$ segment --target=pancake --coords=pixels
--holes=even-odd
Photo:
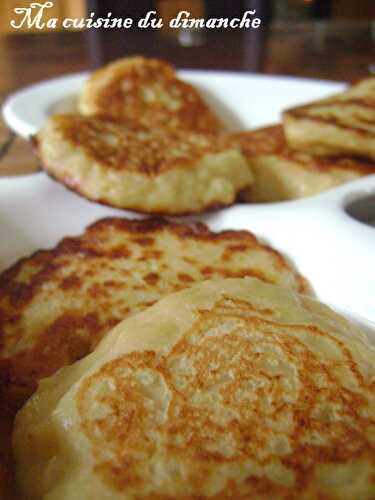
[[[258,241],[254,235],[245,231],[212,232],[203,224],[179,224],[157,219],[138,221],[119,218],[108,218],[94,223],[80,236],[64,239],[53,249],[39,251],[27,258],[23,259],[0,275],[0,408],[10,404],[10,413],[18,409],[36,388],[38,380],[83,357],[93,350],[106,332],[128,315],[141,311],[165,295],[207,279],[252,276],[305,293],[310,293],[309,285],[278,252]]]
[[[38,390],[16,417],[14,441],[18,483],[26,498],[36,500],[49,499],[90,500],[96,498],[111,500],[140,499],[292,499],[369,500],[375,498],[375,352],[363,334],[325,306],[309,298],[252,278],[205,282],[165,298],[147,310],[124,321],[112,330],[93,353],[81,361],[42,381]]]
[[[37,134],[36,142],[43,167],[52,177],[88,199],[116,207],[151,214],[179,215],[199,212],[232,204],[238,192],[251,184],[253,177],[242,154],[237,149],[224,146],[221,140],[209,135],[180,130],[172,130],[160,127],[151,129],[132,123],[127,123],[97,116],[86,117],[76,114],[64,114],[51,117],[44,128]]]
[[[269,127],[235,133],[229,136],[229,143],[239,148],[247,159],[254,175],[254,182],[242,195],[243,200],[251,202],[275,202],[303,198],[319,193],[362,176],[375,173],[375,162],[353,157],[327,157],[315,156],[292,149],[288,146],[281,124]]]
[[[276,251],[260,243],[251,233],[230,231],[212,233],[202,224],[177,224],[155,219],[142,221],[115,218],[102,220],[89,227],[83,235],[63,240],[52,250],[40,251],[18,263],[0,275],[0,424],[5,423],[0,428],[0,499],[11,500],[13,474],[10,447],[10,430],[14,414],[35,390],[39,380],[92,351],[106,332],[125,317],[144,309],[164,295],[205,279],[230,276],[256,276],[267,281],[279,283],[305,293],[310,291],[309,286]]]
[[[79,108],[80,112],[87,115],[98,114],[106,114],[114,117],[135,120],[150,128],[162,126],[177,129],[181,128],[204,133],[217,133],[222,127],[220,121],[207,105],[194,87],[178,78],[173,67],[166,62],[156,59],[147,59],[143,57],[131,57],[118,60],[94,72],[85,83],[82,88],[79,100]]]
[[[375,160],[375,77],[365,79],[354,85],[344,92],[312,103],[287,110],[283,114],[283,122],[288,143],[294,148],[321,155],[354,155]]]

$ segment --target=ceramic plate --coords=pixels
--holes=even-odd
[[[284,253],[310,281],[319,299],[371,321],[375,322],[375,229],[356,220],[347,214],[346,207],[354,201],[375,196],[375,174],[307,199],[262,205],[239,205],[195,218],[206,222],[214,231],[228,228],[252,230],[260,237]],[[26,176],[0,178],[0,269],[4,269],[18,259],[38,249],[52,246],[65,236],[78,234],[89,224],[99,218],[111,215],[136,216],[132,213],[108,208],[88,201],[69,191],[42,173]],[[195,71],[181,71],[181,76],[201,89],[209,100],[232,128],[259,126],[275,122],[280,119],[280,111],[290,106],[319,98],[341,90],[344,86],[338,83],[245,74]],[[40,83],[27,88],[10,97],[5,104],[4,115],[9,126],[16,132],[25,137],[36,132],[52,112],[74,108],[78,91],[87,75],[79,74]]]

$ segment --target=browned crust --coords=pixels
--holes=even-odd
[[[212,232],[206,224],[201,222],[196,222],[184,223],[168,220],[161,217],[153,217],[142,219],[132,219],[116,217],[105,217],[89,225],[86,229],[84,235],[89,236],[91,232],[95,232],[99,229],[110,226],[129,233],[136,233],[151,234],[157,232],[166,228],[180,238],[191,238],[203,241],[244,240],[253,245],[258,245],[264,250],[271,253],[279,260],[281,265],[285,265],[285,259],[278,251],[265,243],[261,243],[257,237],[251,231],[245,230],[225,230],[217,232]],[[31,259],[38,258],[50,260],[54,257],[67,253],[74,253],[83,252],[92,254],[93,250],[88,251],[81,243],[83,234],[79,236],[63,238],[56,246],[47,250],[38,250],[30,255],[20,259],[12,266],[4,271],[0,275],[0,293],[7,289],[7,283],[18,273],[19,269],[23,264]],[[302,293],[304,290],[298,290]]]
[[[300,120],[301,119],[316,123],[321,123],[334,126],[342,130],[350,131],[360,136],[369,137],[367,138],[373,139],[375,135],[372,131],[364,129],[363,127],[356,126],[355,124],[345,125],[337,118],[332,117],[312,116],[307,112],[311,107],[315,107],[317,104],[312,103],[312,104],[286,111],[282,114],[288,115]],[[326,104],[322,104],[325,108],[333,106],[340,106],[341,109],[353,104],[364,105],[364,101],[353,99],[349,100],[341,101],[330,101]],[[373,104],[371,107],[375,108]]]
[[[331,107],[338,107],[342,110],[349,106],[355,106],[375,110],[375,96],[371,95],[364,90],[363,95],[358,97],[352,97],[348,94],[353,88],[357,88],[367,82],[371,83],[375,89],[375,78],[369,77],[360,79],[355,82],[344,91],[331,97],[313,102],[307,103],[301,106],[297,106],[284,111],[283,115],[288,116],[297,120],[302,120],[317,124],[323,124],[333,126],[341,130],[348,131],[362,137],[373,139],[375,135],[374,132],[354,124],[346,125],[341,122],[338,118],[333,117],[313,116],[308,113],[311,108],[318,109],[321,105],[326,112]],[[361,121],[366,125],[366,120],[361,117]],[[374,121],[367,122],[373,125]],[[370,89],[373,93],[373,88]]]
[[[229,149],[220,136],[216,137],[212,135],[181,131],[171,131],[163,127],[154,132],[137,124],[111,119],[101,116],[84,116],[69,114],[55,116],[51,125],[53,132],[47,130],[46,134],[56,134],[52,142],[57,147],[60,138],[73,151],[78,147],[88,166],[94,161],[101,167],[104,176],[108,171],[123,171],[149,179],[153,179],[172,170],[190,171],[201,160],[208,155],[226,153]],[[56,158],[50,165],[46,156],[43,134],[32,137],[32,144],[36,148],[43,170],[52,178],[86,199],[105,205],[148,215],[177,215],[186,216],[214,210],[232,205],[235,201],[235,191],[233,195],[233,200],[227,203],[218,199],[194,208],[158,207],[143,207],[141,200],[130,202],[125,201],[117,202],[105,199],[99,193],[97,197],[87,193],[84,185],[72,180],[69,174],[60,174]],[[116,142],[108,145],[103,136],[107,133]],[[237,188],[237,194],[242,188]]]
[[[180,239],[194,239],[200,241],[232,241],[233,245],[227,249],[228,255],[223,255],[224,260],[237,252],[245,251],[254,246],[258,246],[274,257],[276,265],[283,269],[290,269],[293,273],[298,291],[309,294],[310,288],[304,278],[294,271],[282,255],[267,245],[259,242],[251,232],[245,231],[227,230],[220,232],[211,232],[207,225],[199,222],[181,223],[155,217],[141,220],[134,220],[123,218],[109,217],[97,221],[88,226],[83,236],[64,238],[51,250],[38,250],[30,256],[21,259],[11,267],[0,274],[0,298],[5,299],[14,313],[12,321],[17,322],[23,311],[31,302],[39,288],[43,286],[63,263],[56,263],[57,258],[78,253],[83,257],[100,256],[100,251],[94,249],[100,231],[109,227],[138,236],[136,243],[146,249],[152,242],[152,236],[166,228]],[[0,308],[0,417],[12,420],[15,413],[36,389],[38,379],[51,374],[62,366],[80,358],[90,352],[91,348],[87,341],[82,340],[73,332],[81,326],[89,331],[96,343],[99,339],[94,336],[100,326],[96,314],[83,314],[78,316],[66,313],[46,329],[32,349],[21,352],[10,358],[1,357],[4,348],[5,326],[10,319],[7,311]],[[8,492],[12,479],[11,466],[7,455],[3,460],[0,452],[0,474],[4,463],[3,480],[0,476],[0,492],[2,479]],[[226,275],[231,277],[253,276],[268,282],[266,276],[250,270],[242,273],[227,270]],[[31,261],[33,265],[33,273],[25,283],[16,280],[25,266]],[[80,279],[69,276],[61,284],[61,288],[76,289],[81,286]],[[111,253],[106,252],[106,256],[113,259],[126,256],[126,248],[111,248]],[[182,288],[191,285],[191,277],[181,272],[178,276]],[[208,280],[217,269],[208,266],[200,271]],[[146,281],[152,286],[159,278],[158,273],[149,273]],[[120,321],[113,320],[108,329]],[[111,287],[117,285],[111,282]]]
[[[51,123],[56,133],[60,135],[62,140],[71,146],[80,148],[84,153],[86,157],[98,162],[105,167],[117,170],[131,171],[149,176],[154,176],[175,168],[184,169],[194,163],[207,154],[222,152],[225,148],[215,135],[170,128],[162,126],[151,128],[130,120],[119,119],[102,115],[87,116],[71,113],[56,115],[51,118]],[[111,144],[105,139],[109,135],[116,143]],[[41,138],[39,136],[38,147],[43,144],[43,129]]]
[[[277,321],[271,309],[252,309],[247,303],[224,295],[210,311],[199,310],[194,323],[165,356],[159,356],[153,351],[127,353],[102,365],[99,370],[85,378],[76,396],[77,409],[80,417],[81,430],[90,441],[95,465],[94,472],[111,488],[123,493],[129,488],[142,488],[144,481],[138,466],[156,453],[155,442],[165,447],[167,453],[180,465],[188,457],[187,467],[194,471],[188,478],[195,492],[199,492],[205,479],[201,468],[207,472],[216,465],[246,460],[257,462],[263,466],[274,463],[276,454],[267,448],[273,429],[269,422],[281,422],[282,415],[289,414],[293,425],[276,427],[281,436],[286,435],[291,448],[278,458],[292,472],[296,482],[291,487],[281,486],[278,492],[274,483],[263,476],[236,486],[227,481],[221,493],[209,498],[259,498],[250,496],[258,491],[257,480],[262,486],[263,498],[286,498],[294,499],[305,496],[314,483],[317,464],[348,464],[364,457],[373,467],[375,463],[375,449],[369,433],[369,419],[365,414],[375,387],[365,380],[350,349],[342,340],[314,325],[287,324]],[[143,405],[144,396],[134,374],[144,368],[165,382],[170,397],[168,417],[164,422],[156,424],[148,419],[149,412]],[[286,388],[279,373],[267,372],[258,360],[262,355],[260,346],[264,340],[270,341],[271,336],[273,345],[296,371],[300,384],[295,402],[289,403],[285,397]],[[192,401],[195,395],[219,386],[218,398],[226,408],[231,408],[235,416],[223,425],[215,421],[206,401],[202,406]],[[241,332],[261,332],[261,336],[252,339],[238,333],[238,328],[234,327],[223,335],[209,336],[205,333],[234,318],[242,320]],[[180,391],[172,366],[174,356],[188,358],[195,370],[186,371],[184,390]],[[322,336],[340,355],[340,360],[321,357],[318,352],[309,349],[309,343]],[[224,435],[232,435],[235,450],[230,456],[210,448],[210,444]],[[314,412],[319,400],[327,401],[340,414],[338,418],[323,418]],[[342,364],[361,389],[349,390],[337,375],[338,363]],[[254,390],[255,398],[250,400],[245,396],[249,380],[264,381],[261,390]],[[111,380],[116,389],[104,395],[96,387],[102,378]],[[91,412],[93,403],[104,407],[109,418],[98,418]],[[149,437],[160,432],[162,445]],[[318,491],[315,498],[326,499],[331,498]],[[316,434],[323,439],[317,443],[310,438]],[[309,336],[309,342],[301,340],[303,336]],[[223,373],[230,375],[223,383]],[[103,453],[103,443],[110,452]],[[267,400],[266,411],[261,402]],[[161,498],[152,494],[146,498]],[[185,498],[202,498],[192,495]],[[172,439],[178,434],[179,441]]]
[[[227,136],[230,144],[237,145],[245,157],[249,159],[264,155],[273,155],[291,162],[298,163],[302,168],[322,172],[340,169],[351,171],[364,175],[369,175],[375,173],[375,162],[368,159],[354,156],[338,156],[328,157],[315,155],[292,149],[288,144],[286,140],[282,125],[276,125],[253,130],[240,132]],[[311,119],[309,117],[303,119]]]
[[[57,246],[49,250],[40,250],[28,257],[23,258],[0,275],[0,297],[7,305],[4,311],[0,308],[0,354],[5,345],[5,325],[12,321],[17,324],[24,310],[43,285],[64,265],[61,259],[64,255],[80,254],[81,258],[99,257],[103,255],[102,251],[96,247],[97,238],[100,231],[112,226],[120,232],[142,235],[142,242],[138,237],[137,244],[147,247],[148,241],[154,234],[166,229],[180,239],[192,239],[200,241],[232,241],[233,243],[222,256],[223,261],[229,260],[235,253],[256,247],[272,256],[274,268],[293,273],[294,289],[301,293],[310,293],[310,287],[306,280],[298,274],[282,255],[268,245],[261,243],[251,232],[230,230],[214,233],[205,224],[198,222],[188,224],[173,222],[160,218],[133,220],[122,218],[110,217],[98,221],[89,226],[82,236],[64,238]],[[96,313],[80,314],[74,313],[65,313],[46,329],[31,350],[22,351],[11,358],[0,358],[0,401],[4,409],[9,405],[8,411],[11,415],[36,388],[36,381],[41,377],[47,376],[62,366],[80,358],[92,350],[91,344],[95,345],[98,341],[98,331],[109,329],[119,321],[110,317],[108,325],[103,325]],[[218,274],[223,277],[239,277],[252,276],[267,282],[271,282],[267,276],[260,270],[245,266],[240,270],[232,270],[224,267],[207,266],[199,268],[202,276],[209,279]],[[127,257],[126,248],[122,245],[119,249],[113,248],[104,251],[105,256],[112,259]],[[32,274],[25,283],[16,280],[26,264],[32,264]],[[81,282],[70,277],[61,284],[62,289],[76,289],[81,286]],[[73,332],[84,327],[90,334],[89,340],[81,338]],[[182,289],[190,283],[189,276],[182,275],[178,277]],[[144,279],[151,285],[159,280],[159,276],[150,274]],[[9,308],[14,309],[14,319],[9,314]],[[105,290],[92,290],[91,293],[104,293]],[[111,288],[117,284],[111,283]]]
[[[207,225],[201,222],[181,223],[156,217],[139,220],[115,217],[105,217],[88,226],[82,236],[68,237],[63,239],[53,248],[46,250],[38,250],[30,255],[20,259],[13,265],[0,274],[0,295],[9,294],[12,302],[17,303],[21,302],[25,304],[32,300],[34,290],[44,282],[50,272],[54,270],[53,259],[62,255],[80,253],[88,255],[102,255],[84,244],[83,237],[89,239],[91,233],[95,233],[99,230],[109,226],[113,227],[123,232],[132,233],[152,234],[167,228],[169,232],[175,234],[179,239],[188,238],[203,241],[214,241],[233,240],[246,242],[250,247],[257,246],[274,257],[281,268],[293,269],[293,265],[288,263],[283,255],[270,246],[261,242],[251,231],[243,230],[225,230],[217,232],[212,232]],[[40,264],[47,264],[47,270],[41,274],[28,285],[28,291],[13,288],[12,281],[18,274],[23,265],[31,260],[36,261]],[[311,288],[307,280],[293,270],[299,283],[298,292],[311,294]],[[238,243],[233,251],[247,249]],[[3,346],[3,339],[0,328],[0,351]],[[1,313],[0,315],[0,326],[1,328]],[[113,259],[117,255],[112,255]]]
[[[86,84],[86,90],[85,98],[90,100],[92,109],[96,113],[104,113],[117,118],[129,118],[148,125],[157,126],[169,126],[171,122],[173,129],[177,127],[204,133],[218,133],[222,128],[219,118],[213,113],[193,86],[177,78],[174,68],[169,64],[159,59],[137,56],[113,62],[93,74]],[[150,102],[141,97],[140,89],[153,89],[156,82],[158,91],[162,90],[165,96],[179,104],[171,109],[164,101],[157,98]],[[102,77],[106,81],[105,85],[101,81]]]

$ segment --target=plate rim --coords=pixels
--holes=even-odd
[[[76,72],[69,73],[48,79],[38,81],[25,86],[8,95],[2,106],[2,116],[7,126],[16,134],[26,139],[36,133],[35,127],[29,122],[20,116],[16,109],[20,101],[44,90],[47,88],[56,88],[61,87],[61,95],[67,94],[63,91],[64,85],[73,85],[74,81],[81,82],[93,72],[89,71]],[[308,84],[337,87],[338,92],[340,87],[344,87],[346,82],[332,80],[309,78],[295,76],[270,74],[241,71],[233,71],[210,69],[193,69],[186,68],[177,70],[177,74],[183,78],[223,78],[247,79],[270,82],[275,81],[286,83],[301,84]],[[49,99],[46,95],[44,109],[54,103],[54,99]],[[337,89],[332,89],[333,93]]]

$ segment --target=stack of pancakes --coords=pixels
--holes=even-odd
[[[182,224],[159,219],[132,220],[123,218],[108,218],[94,223],[80,236],[64,239],[53,249],[39,251],[21,260],[0,275],[0,420],[2,438],[0,442],[0,498],[9,499],[14,488],[11,443],[11,432],[15,414],[35,391],[40,380],[91,353],[111,329],[125,318],[141,312],[165,296],[203,281],[230,278],[254,277],[262,281],[292,289],[297,293],[311,294],[311,288],[307,282],[279,252],[261,242],[248,231],[225,231],[214,234],[202,223]]]
[[[219,119],[208,106],[195,88],[179,79],[171,66],[163,61],[134,57],[115,62],[94,73],[83,86],[79,102],[79,113],[53,116],[35,138],[43,167],[53,177],[69,188],[94,201],[147,214],[178,215],[195,213],[232,204],[239,193],[253,182],[253,176],[244,157],[238,148],[221,140],[219,136],[224,127]]]
[[[0,275],[0,414],[2,426],[0,490],[3,498],[44,499],[223,498],[275,499],[288,498],[373,498],[375,457],[373,430],[375,423],[375,353],[364,334],[312,298],[308,282],[277,252],[246,231],[211,232],[204,224],[180,224],[159,219],[133,220],[114,218],[97,221],[80,236],[64,239],[52,250],[41,250],[17,263]],[[13,439],[14,458],[10,448],[10,435],[17,410]],[[13,483],[13,457],[16,463],[16,487]]]
[[[254,183],[245,191],[244,200],[250,202],[267,202],[288,200],[301,198],[315,194],[362,176],[375,173],[375,78],[367,78],[352,86],[346,91],[328,98],[306,105],[287,110],[282,115],[283,120],[282,124],[257,130],[241,132],[232,135],[233,144],[237,144],[247,159],[254,175]]]
[[[375,352],[364,333],[315,300],[307,280],[278,252],[247,231],[212,232],[202,223],[179,223],[157,218],[138,220],[107,218],[93,223],[82,235],[64,238],[54,249],[36,251],[0,274],[0,498],[9,500],[232,499],[375,499]],[[146,213],[182,215],[232,203],[240,198],[253,201],[274,201],[305,196],[372,171],[372,161],[350,157],[358,150],[339,150],[339,140],[319,157],[288,132],[289,115],[309,123],[315,108],[285,114],[286,135],[302,152],[288,145],[281,125],[261,130],[230,134],[194,88],[178,79],[172,67],[162,61],[131,58],[110,65],[96,72],[85,84],[80,97],[80,113],[52,116],[35,140],[44,168],[53,177],[93,201]],[[327,118],[318,102],[319,115]]]
[[[307,297],[254,278],[239,278],[205,282],[168,296],[146,310],[125,320],[107,334],[92,354],[41,382],[38,390],[17,415],[13,440],[17,471],[17,482],[21,498],[66,500],[119,499],[336,499],[369,500],[375,497],[375,449],[374,436],[375,414],[375,352],[364,335],[323,305]]]
[[[361,176],[375,173],[374,152],[375,117],[373,110],[375,99],[375,77],[363,80],[345,92],[312,104],[285,111],[282,124],[261,129],[229,133],[219,117],[193,86],[179,79],[171,65],[159,60],[134,57],[114,62],[95,72],[84,84],[79,97],[79,113],[53,116],[35,138],[43,167],[52,177],[90,200],[147,214],[177,215],[196,213],[229,205],[237,201],[254,202],[274,202],[310,196]]]
[[[17,263],[0,275],[0,411],[2,438],[0,445],[0,493],[4,499],[62,500],[179,499],[220,499],[239,498],[261,500],[296,499],[372,499],[375,495],[375,352],[365,334],[313,298],[308,282],[277,252],[246,231],[211,232],[204,224],[181,224],[158,219],[133,220],[114,218],[97,221],[79,236],[62,240],[53,250],[41,250]]]
[[[237,145],[247,159],[253,173],[254,181],[252,185],[244,191],[241,198],[246,202],[276,202],[303,198],[317,194],[344,183],[366,175],[375,174],[375,163],[371,158],[351,156],[343,152],[339,155],[331,156],[323,156],[312,154],[308,148],[294,149],[292,141],[287,141],[285,134],[287,126],[275,125],[265,128],[235,133],[230,136],[231,143]]]

